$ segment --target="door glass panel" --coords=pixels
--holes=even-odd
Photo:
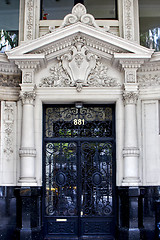
[[[59,138],[59,137],[63,138],[86,137],[113,137],[114,132],[112,130],[112,108],[106,107],[84,107],[80,109],[73,107],[67,108],[69,107],[64,107],[54,108],[48,107],[46,110],[45,133],[45,137],[50,138]]]
[[[46,175],[45,183],[46,181],[46,195],[45,199],[46,203],[45,202],[46,208],[46,215],[53,216],[73,216],[77,214],[77,198],[76,200],[77,192],[77,166],[76,143],[50,143],[52,142],[46,144],[46,166],[45,170],[46,172],[45,177]]]
[[[81,149],[81,168],[82,168],[81,172],[82,184],[81,207],[81,216],[109,216],[112,212],[112,174],[112,143],[109,142],[105,143],[97,143],[83,142]]]

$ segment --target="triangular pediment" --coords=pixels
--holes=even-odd
[[[134,42],[132,42],[117,36],[97,26],[96,22],[93,16],[87,13],[85,8],[82,4],[78,4],[72,9],[72,14],[68,14],[64,19],[62,26],[52,32],[45,35],[39,38],[23,44],[7,53],[9,59],[16,59],[16,56],[28,55],[32,54],[37,56],[40,55],[49,60],[67,51],[73,44],[75,38],[80,37],[84,39],[85,43],[90,50],[96,54],[98,54],[108,58],[112,58],[115,53],[129,53],[141,55],[146,55],[150,56],[153,52],[152,50],[145,48]]]

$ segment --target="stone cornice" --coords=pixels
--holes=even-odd
[[[0,55],[0,73],[11,74],[20,74],[20,71],[15,64],[8,61],[6,54],[2,53]]]
[[[14,61],[16,65],[17,65],[19,69],[23,70],[24,69],[33,69],[35,70],[46,64],[46,62],[44,54],[27,54],[25,55],[9,55],[8,58],[10,61]]]

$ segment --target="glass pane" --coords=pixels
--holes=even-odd
[[[1,0],[0,3],[0,29],[7,30],[12,31],[10,30],[14,31],[19,29],[19,0]]]
[[[64,18],[67,14],[71,13],[71,11],[74,5],[74,1],[72,0],[61,0],[57,1],[53,0],[43,0],[42,3],[42,19],[45,20],[59,20]]]
[[[145,46],[149,48],[153,48],[157,51],[159,51],[160,49],[160,1],[158,0],[151,0],[153,1],[147,0],[139,0],[139,6],[140,24],[140,37],[141,45]]]
[[[117,18],[116,0],[98,0],[100,1],[94,0],[66,0],[56,0],[58,1],[52,0],[43,0],[42,3],[42,19],[45,20],[50,20],[63,19],[67,14],[71,13],[72,7],[73,9],[74,4],[79,3],[79,2],[84,4],[87,9],[87,13],[88,13],[92,14],[95,18],[100,19],[113,19]]]
[[[11,49],[12,48],[17,46],[18,44],[18,38],[19,20],[19,0],[1,0],[0,3],[0,52],[4,52]]]
[[[115,0],[84,0],[84,5],[86,6],[87,10],[87,12],[91,14],[97,19],[113,19],[117,17],[116,9],[116,5]]]
[[[45,177],[46,187],[46,198],[45,196],[46,215],[53,216],[73,216],[77,214],[77,197],[76,199],[77,191],[77,164],[76,143],[46,143],[46,160],[45,169],[46,173]]]
[[[112,212],[112,155],[112,143],[93,143],[83,142],[81,149],[82,152],[81,157],[81,166],[82,170],[81,174],[82,182],[81,207],[81,216],[103,216],[110,215]]]
[[[57,108],[51,107],[47,107],[45,115],[46,115],[45,122],[45,137],[49,138],[66,137],[70,138],[77,137],[111,137],[113,136],[112,125],[112,108],[106,107],[84,107],[80,109],[78,109],[74,107],[61,107]]]

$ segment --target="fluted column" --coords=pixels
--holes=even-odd
[[[125,119],[124,140],[124,147],[123,151],[124,165],[124,172],[123,185],[127,185],[131,183],[132,185],[135,184],[135,185],[139,183],[140,182],[139,175],[139,152],[137,134],[137,122],[136,105],[138,97],[137,93],[132,91],[126,92],[128,91],[124,91],[123,95],[125,112]]]
[[[35,148],[34,127],[34,108],[35,92],[34,90],[32,91],[27,91],[25,92],[21,91],[20,97],[22,101],[23,106],[22,125],[21,146],[19,153],[20,155],[20,177],[19,182],[22,183],[34,183],[36,182],[35,177],[35,160],[36,152]]]

